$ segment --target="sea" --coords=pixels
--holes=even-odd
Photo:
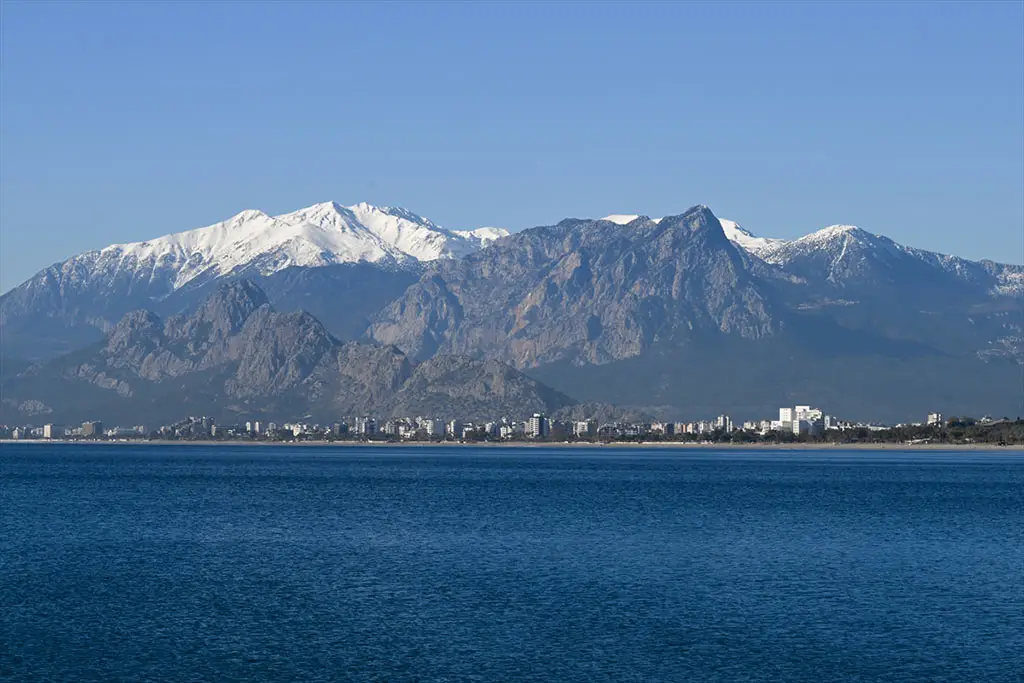
[[[1008,451],[758,451],[658,448],[342,447],[7,444],[0,445],[0,679],[16,681],[552,681],[1013,682],[1024,681],[1024,453]]]

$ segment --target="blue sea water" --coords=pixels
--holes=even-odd
[[[29,681],[838,681],[1020,682],[1024,673],[1024,454],[774,451],[757,453],[628,449],[122,446],[20,445],[0,445],[0,678]]]

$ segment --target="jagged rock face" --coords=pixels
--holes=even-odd
[[[409,359],[394,347],[380,347],[350,342],[338,350],[331,373],[324,375],[324,384],[331,399],[332,410],[338,415],[353,415],[379,411],[394,395],[412,374],[413,366]]]
[[[478,254],[433,268],[401,298],[386,308],[368,333],[379,342],[395,345],[418,358],[440,353],[473,354],[504,359],[522,367],[568,359],[577,362],[601,363],[638,355],[655,344],[665,342],[685,343],[695,333],[712,332],[754,339],[773,334],[778,326],[771,294],[750,271],[750,258],[726,239],[717,220],[706,207],[696,207],[681,215],[654,221],[641,217],[623,226],[609,221],[566,220],[555,226],[530,230],[513,236]]]
[[[311,315],[304,313],[279,314],[267,306],[263,306],[248,317],[244,326],[230,344],[229,358],[238,362],[234,375],[226,384],[227,395],[234,397],[250,397],[271,396],[284,393],[304,383],[319,369],[329,367],[338,343],[327,332],[323,325]]]
[[[175,336],[188,339],[199,338],[212,343],[220,342],[238,333],[253,312],[268,302],[265,294],[251,282],[242,280],[223,285],[199,307],[195,313],[186,319],[180,329],[171,331]]]
[[[306,382],[318,372],[326,372],[333,367],[335,358],[343,352],[340,345],[316,318],[306,313],[278,313],[268,304],[266,295],[253,283],[242,280],[222,284],[191,316],[170,318],[164,325],[155,314],[144,311],[131,312],[116,326],[100,353],[108,367],[132,371],[145,380],[156,381],[195,372],[231,368],[224,385],[225,395],[235,398],[269,397],[285,393]],[[80,370],[72,369],[71,374],[82,376]]]
[[[419,365],[388,406],[388,412],[394,415],[444,414],[465,418],[474,418],[499,415],[523,416],[523,407],[533,405],[537,411],[551,412],[575,402],[567,396],[538,383],[508,365],[492,360],[483,361],[462,357],[438,356]]]
[[[241,281],[224,284],[191,316],[172,318],[164,322],[151,312],[139,310],[128,314],[116,325],[99,353],[106,366],[132,372],[142,379],[157,381],[247,358],[256,350],[268,348],[259,337],[266,330],[285,329],[287,321],[272,319],[278,315],[272,311],[263,292],[249,282]],[[321,338],[333,343],[321,326],[319,330]]]

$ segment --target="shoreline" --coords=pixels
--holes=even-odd
[[[0,440],[0,449],[8,444],[56,445],[67,446],[212,446],[237,447],[305,447],[320,448],[331,447],[346,448],[359,447],[382,448],[421,448],[425,449],[459,447],[512,448],[535,449],[545,448],[566,449],[612,449],[635,448],[671,450],[768,451],[799,451],[804,450],[827,451],[986,451],[1024,454],[1024,444],[941,444],[865,443],[802,443],[782,444],[760,443],[742,444],[722,443],[648,442],[610,442],[606,443],[568,442],[535,443],[525,442],[447,442],[317,441],[228,441],[206,440],[141,440],[83,441],[32,439]]]

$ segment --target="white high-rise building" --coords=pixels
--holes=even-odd
[[[527,428],[527,435],[531,438],[544,438],[548,436],[550,432],[550,424],[548,418],[542,413],[535,413],[529,420]]]
[[[778,421],[783,428],[788,428],[792,424],[794,417],[794,412],[793,408],[784,407],[779,409],[779,419]]]

